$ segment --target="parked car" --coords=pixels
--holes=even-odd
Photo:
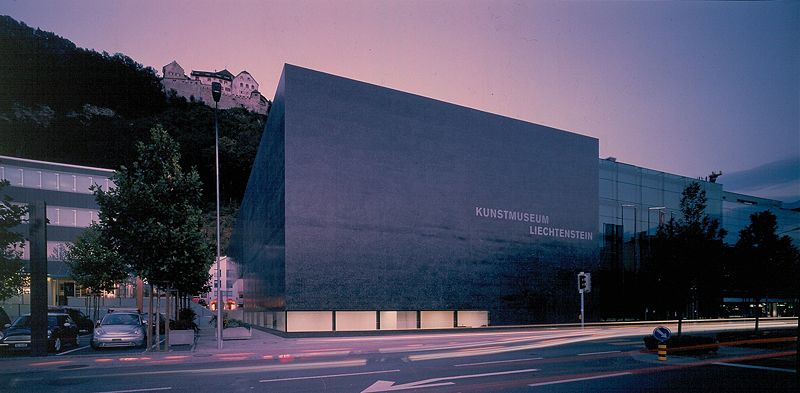
[[[106,314],[94,330],[91,342],[92,348],[115,347],[144,347],[146,344],[146,333],[145,324],[140,314],[133,312],[114,312]]]
[[[141,310],[137,309],[138,308],[126,307],[111,307],[107,309],[108,314],[109,313],[119,312],[132,313],[140,313],[141,315]]]
[[[93,330],[95,325],[94,321],[80,310],[76,308],[74,308],[63,306],[49,306],[48,309],[49,312],[59,312],[68,314],[73,321],[78,325],[79,331],[80,334],[91,333]]]
[[[60,352],[66,345],[78,345],[78,338],[79,330],[77,325],[67,313],[47,313],[48,332],[47,330],[48,344],[48,350],[56,352]],[[31,314],[26,314],[15,319],[13,323],[5,325],[5,329],[0,335],[0,349],[13,350],[30,350],[31,346]]]
[[[165,334],[165,326],[166,317],[164,313],[158,313],[159,315],[158,319],[159,329],[159,334]],[[155,334],[155,321],[148,323],[148,313],[142,313],[141,316],[145,324],[150,326],[149,332]],[[174,319],[171,319],[170,322],[174,322]],[[153,314],[153,318],[156,318],[155,314]]]
[[[8,324],[12,323],[8,315],[5,311],[1,305],[0,307],[0,330],[7,324]]]

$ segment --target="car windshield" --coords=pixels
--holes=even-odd
[[[17,318],[12,324],[13,327],[24,328],[31,328],[31,319],[30,315],[25,315]],[[48,326],[57,326],[57,318],[54,316],[48,316]]]
[[[102,319],[101,325],[140,325],[140,320],[138,316],[134,314],[108,314]]]

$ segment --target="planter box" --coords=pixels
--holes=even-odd
[[[170,346],[175,345],[190,345],[194,344],[195,334],[194,330],[170,330],[169,335],[169,340]]]
[[[224,328],[222,333],[223,335],[223,340],[251,339],[252,335],[251,328],[247,327],[235,327],[233,328]]]

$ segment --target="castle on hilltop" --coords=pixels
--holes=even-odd
[[[190,76],[187,77],[184,70],[175,60],[161,68],[163,76],[161,81],[163,89],[167,93],[173,91],[179,96],[202,102],[208,105],[214,105],[210,86],[214,82],[220,82],[222,89],[222,93],[219,103],[219,108],[226,109],[241,107],[262,114],[266,114],[271,104],[258,90],[259,84],[248,71],[242,71],[235,76],[226,69],[219,71],[191,71]]]

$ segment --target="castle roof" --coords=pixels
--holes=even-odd
[[[252,75],[248,71],[244,70],[237,74],[236,78],[237,77],[243,74],[245,74],[249,75],[253,81],[257,84],[259,84],[258,83]]]
[[[194,70],[191,72],[191,76],[210,77],[231,81],[233,78],[232,74],[226,70],[224,70],[219,72],[199,71]]]
[[[233,79],[234,75],[227,70],[228,69],[223,69],[223,70],[218,72],[219,75],[223,75],[228,77],[231,79]]]

